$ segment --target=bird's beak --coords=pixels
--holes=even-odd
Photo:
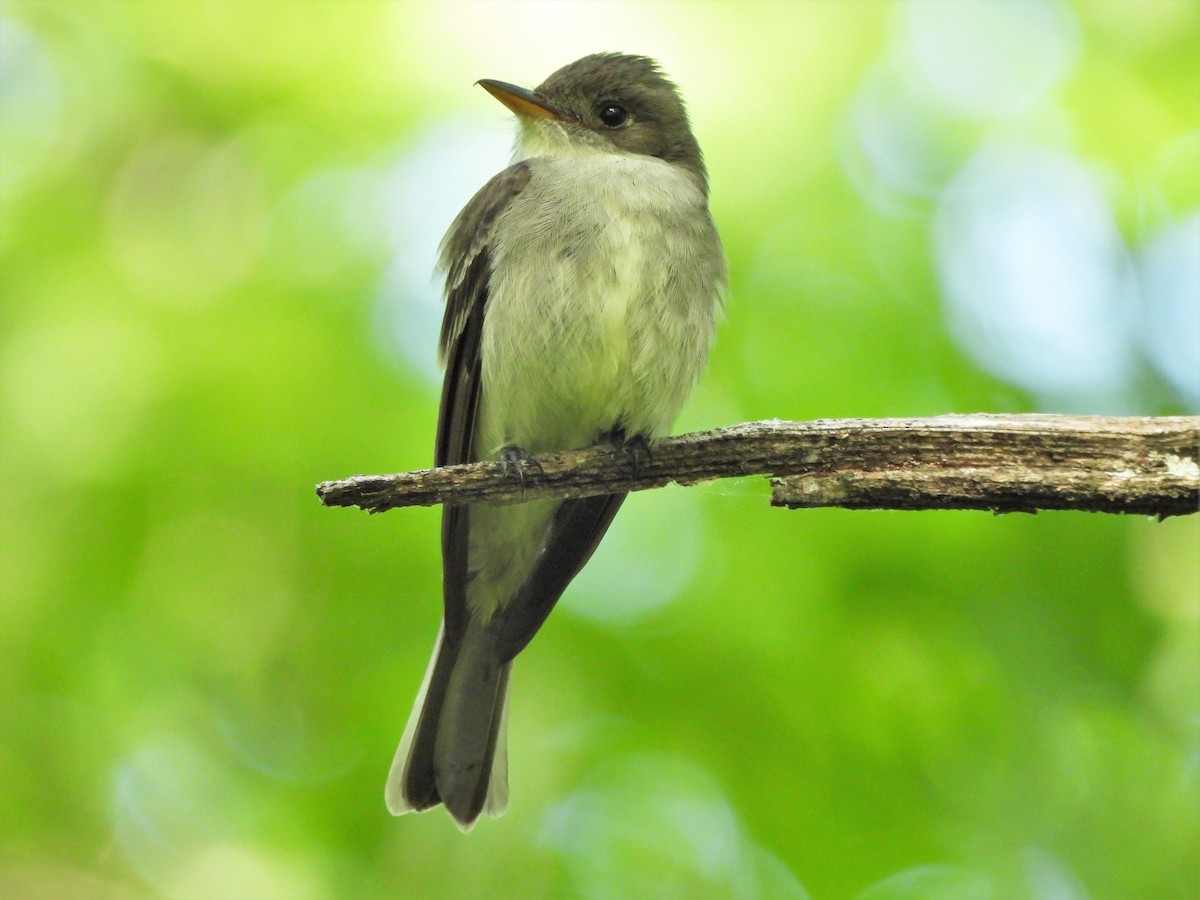
[[[566,120],[568,116],[528,89],[500,81],[489,79],[483,79],[476,82],[516,114],[523,117],[538,118],[560,121]]]

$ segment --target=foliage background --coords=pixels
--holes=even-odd
[[[712,174],[714,211],[730,256],[733,300],[710,369],[679,430],[757,419],[987,411],[1196,412],[1200,399],[1200,7],[1193,2],[410,3],[3,1],[0,5],[0,512],[3,602],[0,608],[0,894],[44,897],[699,896],[1151,898],[1200,896],[1200,551],[1196,524],[1065,514],[783,512],[769,509],[759,482],[657,492],[631,499],[602,550],[516,667],[511,722],[512,810],[464,838],[441,812],[393,821],[383,809],[382,783],[433,640],[439,608],[437,510],[371,516],[319,508],[311,487],[321,479],[428,465],[436,413],[434,245],[458,206],[507,159],[508,114],[471,83],[482,76],[535,84],[564,62],[601,48],[650,53],[683,85]]]

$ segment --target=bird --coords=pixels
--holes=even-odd
[[[706,364],[728,291],[725,256],[708,204],[708,175],[679,91],[653,59],[607,51],[588,55],[557,70],[534,90],[489,78],[476,82],[515,114],[518,126],[512,163],[481,188],[452,222],[440,246],[438,271],[445,276],[445,310],[437,350],[445,370],[434,451],[436,466],[495,459],[519,478],[524,466],[536,467],[537,454],[602,444],[628,451],[634,464],[669,430]],[[508,807],[507,697],[513,660],[533,638],[572,579],[588,561],[627,495],[616,493],[579,499],[445,506],[442,519],[443,613],[435,648],[385,784],[385,804],[394,816],[443,805],[462,831],[470,830],[480,815],[498,816]]]

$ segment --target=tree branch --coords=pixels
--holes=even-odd
[[[636,465],[632,452],[602,447],[545,454],[516,473],[505,473],[499,463],[490,461],[389,475],[361,476],[320,484],[316,492],[326,506],[356,506],[374,512],[400,506],[488,502],[502,504],[545,498],[573,498],[750,475],[774,476],[772,504],[792,508],[980,509],[1001,512],[1059,509],[1166,516],[1195,513],[1200,505],[1200,417],[1117,417],[978,414],[905,419],[846,419],[805,422],[763,421],[668,438],[654,444],[651,459]]]

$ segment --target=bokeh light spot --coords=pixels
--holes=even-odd
[[[384,253],[384,199],[381,194],[378,174],[368,169],[337,168],[319,171],[305,178],[278,201],[273,212],[273,255],[282,275],[312,286],[335,285],[349,274],[356,263],[373,262]]]
[[[287,528],[287,520],[266,512],[260,522],[248,509],[236,514],[192,509],[185,514],[164,516],[149,529],[132,590],[157,632],[178,646],[186,647],[190,665],[206,673],[232,676],[261,671],[286,636],[297,592],[292,554],[294,534]]]
[[[361,757],[363,748],[357,734],[341,730],[336,721],[335,709],[320,709],[314,697],[306,695],[290,680],[272,681],[254,690],[246,690],[225,696],[219,703],[217,712],[219,732],[228,746],[251,768],[275,780],[295,784],[318,784],[327,782],[347,772]]]
[[[389,216],[385,223],[393,258],[379,287],[376,315],[380,348],[389,359],[398,354],[410,368],[433,382],[440,379],[435,350],[442,316],[440,286],[435,283],[434,269],[441,239],[460,209],[489,179],[507,166],[512,128],[489,128],[468,120],[449,120],[428,129],[416,145],[398,160],[382,186]]]
[[[901,57],[914,73],[916,83],[931,98],[960,115],[971,118],[1010,116],[1026,112],[1072,69],[1079,50],[1078,25],[1067,4],[1051,0],[973,0],[969,2],[922,0],[909,0],[900,7],[903,18],[900,48]]]
[[[131,445],[161,384],[162,353],[159,339],[142,323],[115,317],[79,316],[65,320],[32,323],[8,335],[0,351],[0,397],[7,426],[7,453],[81,482],[114,476],[131,458]]]
[[[212,762],[186,743],[172,738],[145,743],[118,764],[113,772],[111,813],[116,840],[134,868],[151,883],[162,887],[179,866],[217,835],[228,833],[233,823],[226,818],[221,799],[231,787]]]
[[[163,304],[188,307],[203,306],[245,277],[256,260],[265,235],[266,207],[259,173],[245,161],[236,143],[213,144],[194,135],[179,134],[158,139],[138,148],[119,175],[109,198],[106,236],[113,261],[143,297]]]
[[[33,33],[6,16],[0,16],[0,154],[0,203],[16,192],[45,160],[58,131],[61,108],[61,84],[56,68]]]
[[[941,197],[934,224],[937,268],[951,328],[966,351],[985,369],[1033,393],[1044,406],[1100,412],[1120,409],[1133,367],[1132,322],[1136,306],[1135,285],[1126,248],[1101,192],[1087,172],[1073,159],[1047,151],[991,145],[980,152],[953,180]]]
[[[145,743],[117,765],[113,774],[111,814],[116,841],[135,871],[166,895],[173,898],[270,897],[304,898],[326,896],[309,860],[276,858],[249,840],[253,835],[242,820],[231,814],[226,801],[236,786],[214,761],[192,746],[173,738],[163,738]]]
[[[1200,410],[1200,211],[1165,227],[1139,251],[1137,263],[1145,314],[1141,319],[1146,350],[1156,367],[1193,411]]]
[[[762,896],[803,899],[808,895],[790,871],[746,834],[727,797],[711,777],[683,759],[660,754],[616,759],[547,813],[540,842],[561,854],[581,897],[641,896]]]
[[[175,871],[164,886],[164,894],[179,900],[210,900],[214,898],[285,898],[289,900],[306,900],[329,897],[328,890],[313,871],[309,860],[301,859],[294,854],[286,856],[273,856],[252,845],[214,842],[198,852]]]
[[[695,492],[679,489],[665,489],[651,492],[636,492],[629,496],[590,563],[573,581],[560,607],[571,614],[616,628],[627,626],[658,611],[678,599],[695,573],[701,558],[704,537],[700,498]]]
[[[889,876],[856,896],[855,900],[993,900],[997,896],[991,880],[984,875],[961,867],[944,865],[929,865],[915,867]]]
[[[961,132],[929,103],[916,94],[892,68],[881,67],[873,71],[864,81],[850,108],[846,135],[841,142],[840,153],[843,165],[858,190],[880,211],[893,215],[919,211],[931,203],[953,172],[963,152]]]

